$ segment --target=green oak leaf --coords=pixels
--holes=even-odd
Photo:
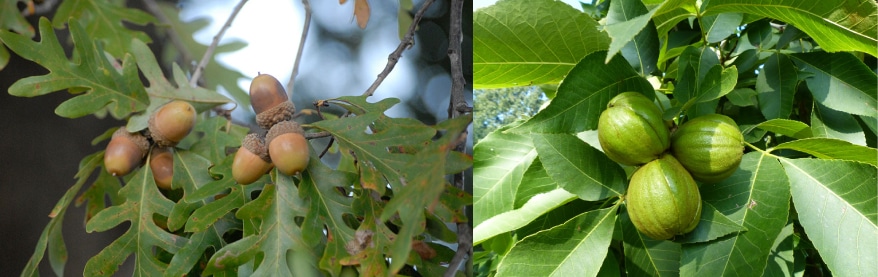
[[[24,78],[17,81],[9,88],[9,93],[16,96],[33,97],[65,89],[79,92],[80,95],[66,101],[57,107],[55,111],[60,116],[74,118],[98,112],[106,107],[113,116],[120,119],[132,113],[144,110],[149,102],[149,98],[143,86],[140,82],[133,56],[125,54],[120,68],[108,60],[100,43],[95,42],[86,30],[75,19],[69,22],[74,45],[74,59],[69,61],[48,19],[42,18],[39,25],[42,42],[34,42],[28,37],[11,33],[5,30],[0,30],[0,39],[14,52],[23,58],[37,63],[49,70],[49,74]]]
[[[53,26],[57,29],[62,29],[69,18],[75,18],[83,24],[84,30],[94,39],[101,40],[106,46],[105,50],[115,57],[121,57],[131,51],[132,43],[134,39],[146,42],[151,42],[150,37],[145,32],[133,30],[123,25],[123,21],[136,25],[143,26],[149,23],[155,23],[156,19],[151,15],[141,10],[124,7],[124,3],[108,1],[84,0],[77,1],[62,1],[53,17]]]

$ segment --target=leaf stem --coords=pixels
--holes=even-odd
[[[200,79],[204,68],[206,67],[214,52],[220,40],[224,34],[227,29],[231,27],[231,23],[240,11],[247,0],[241,0],[235,7],[227,20],[223,26],[218,33],[214,36],[211,45],[207,49],[199,63],[195,69],[194,73],[190,79],[190,87],[197,87],[198,78]]]
[[[413,44],[414,32],[427,9],[435,0],[426,0],[413,18],[412,24],[410,25],[408,30],[397,48],[389,55],[387,64],[381,73],[379,73],[376,79],[373,83],[362,95],[365,96],[372,96],[374,92],[383,81],[387,77],[401,57],[404,50],[411,47]]]
[[[295,79],[298,73],[299,66],[307,36],[310,28],[311,16],[311,9],[309,0],[302,0],[305,12],[305,16],[303,28],[296,57],[293,68],[287,87],[288,94],[288,98],[291,99],[293,94]]]

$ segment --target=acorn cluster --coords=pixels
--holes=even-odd
[[[606,110],[601,113],[598,124],[598,139],[605,154],[612,160],[625,165],[638,166],[630,180],[625,201],[631,221],[640,232],[654,239],[666,239],[692,231],[700,221],[701,199],[696,180],[706,183],[718,182],[732,175],[740,164],[743,153],[743,137],[734,121],[729,117],[718,114],[711,114],[692,119],[671,132],[662,117],[662,113],[654,103],[639,92],[624,92],[611,99]]]
[[[235,154],[232,166],[232,176],[239,184],[249,184],[254,182],[270,170],[275,167],[283,174],[292,175],[299,173],[307,167],[309,159],[309,147],[302,128],[299,124],[292,120],[295,109],[294,105],[288,98],[284,89],[278,80],[269,74],[260,74],[251,81],[250,92],[250,98],[252,106],[257,115],[256,119],[258,126],[269,131],[264,137],[255,133],[248,134],[242,141],[242,145]]]
[[[143,132],[129,132],[124,126],[115,131],[106,149],[104,156],[104,165],[108,173],[114,176],[122,176],[126,175],[141,165],[148,153],[150,158],[149,164],[157,186],[170,191],[173,178],[173,148],[190,133],[195,123],[196,111],[192,105],[184,101],[176,100],[165,104],[150,115],[148,129]]]

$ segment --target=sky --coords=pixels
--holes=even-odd
[[[480,8],[489,6],[494,4],[498,0],[472,0],[474,1],[473,5],[473,9],[474,11]],[[570,5],[579,10],[582,10],[579,0],[561,0],[561,2],[564,2]]]

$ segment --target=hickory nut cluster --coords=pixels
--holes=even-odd
[[[734,121],[729,117],[718,114],[705,115],[689,120],[671,133],[662,117],[662,113],[651,100],[636,92],[625,92],[614,97],[600,116],[598,124],[598,137],[605,154],[612,160],[622,164],[640,167],[632,174],[625,200],[629,215],[637,230],[654,239],[663,240],[692,231],[699,223],[701,211],[701,198],[696,180],[706,183],[718,182],[732,175],[740,164],[743,153],[743,137]]]
[[[163,189],[170,190],[173,177],[173,161],[172,148],[190,133],[194,125],[196,117],[196,109],[186,101],[175,100],[163,105],[150,116],[148,129],[145,133],[137,132],[129,132],[124,126],[115,131],[106,149],[104,156],[104,164],[107,172],[115,176],[122,176],[126,175],[139,166],[148,153],[150,158],[149,164],[157,186]]]
[[[233,178],[240,184],[249,184],[254,182],[274,167],[283,174],[294,175],[306,168],[309,160],[309,147],[302,128],[299,124],[291,120],[295,110],[293,103],[289,101],[285,91],[279,81],[271,75],[265,74],[260,74],[251,81],[250,92],[250,98],[252,106],[257,115],[257,123],[261,128],[269,130],[265,137],[252,133],[245,136],[240,147],[235,155],[232,167]]]

